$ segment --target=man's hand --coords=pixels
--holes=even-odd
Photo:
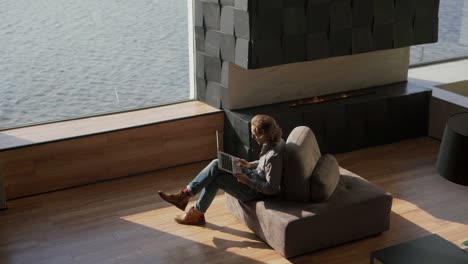
[[[250,180],[250,178],[246,175],[242,173],[236,173],[235,172],[234,177],[236,177],[238,181],[239,182],[243,184],[247,185]]]
[[[249,169],[251,168],[251,164],[247,161],[243,159],[237,159],[235,162],[241,167]]]

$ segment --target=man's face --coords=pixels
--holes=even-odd
[[[261,145],[265,142],[263,142],[263,138],[262,136],[258,136],[257,129],[255,128],[257,127],[251,126],[251,130],[252,138],[260,145]]]

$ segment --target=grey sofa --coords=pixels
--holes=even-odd
[[[306,127],[297,127],[291,133],[286,141],[282,189],[282,196],[258,201],[241,202],[226,193],[226,206],[236,217],[279,253],[287,258],[377,234],[389,229],[389,224],[392,201],[392,196],[380,188],[355,174],[340,167],[334,158],[330,155],[321,156],[315,137],[311,130]]]

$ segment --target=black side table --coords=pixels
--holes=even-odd
[[[385,264],[415,264],[419,263],[424,264],[464,264],[468,263],[468,253],[441,237],[435,234],[429,235],[396,245],[372,252],[370,256],[370,263],[373,264],[375,259]]]
[[[452,116],[448,119],[444,132],[439,152],[437,164],[438,172],[445,178],[455,183],[468,186],[468,112],[463,113],[459,113]]]

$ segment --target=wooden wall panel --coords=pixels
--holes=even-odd
[[[223,111],[211,114],[117,131],[88,136],[67,140],[26,147],[0,152],[0,169],[4,179],[5,193],[7,200],[30,195],[126,176],[133,175],[168,167],[216,158],[216,150],[215,131],[219,130],[222,136],[224,124],[224,116]]]
[[[5,209],[7,207],[6,202],[6,198],[4,186],[3,181],[3,173],[2,164],[0,161],[0,209]]]

